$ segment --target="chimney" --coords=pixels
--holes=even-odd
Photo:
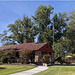
[[[26,39],[25,38],[24,43],[31,43],[32,41],[28,39]]]

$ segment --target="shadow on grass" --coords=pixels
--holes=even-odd
[[[55,64],[51,66],[75,66],[75,64],[71,64],[67,65],[68,64],[61,64],[63,65],[59,64]]]
[[[7,69],[4,67],[0,67],[0,69]]]

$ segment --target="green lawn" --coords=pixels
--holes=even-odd
[[[50,66],[48,69],[39,73],[33,75],[75,75],[75,66]]]
[[[25,66],[13,65],[0,65],[0,75],[6,75],[18,72],[23,71],[34,68],[36,66]]]

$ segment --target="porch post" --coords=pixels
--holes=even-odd
[[[54,60],[54,53],[51,53],[52,63]]]
[[[41,52],[40,51],[36,51],[35,54],[35,62],[40,63],[41,61]]]

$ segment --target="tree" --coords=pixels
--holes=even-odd
[[[6,30],[4,30],[2,34],[0,34],[1,43],[4,45],[9,45],[16,44],[14,40],[12,40],[10,36],[12,35],[8,36],[8,31]]]
[[[72,13],[71,11],[69,15],[71,16],[69,16],[70,20],[67,26],[66,35],[67,38],[71,41],[71,45],[70,46],[72,49],[73,52],[75,49],[75,11],[72,11]]]
[[[30,56],[32,52],[33,51],[27,50],[29,49],[26,49],[22,50],[20,53],[19,51],[20,55],[21,63],[28,63]]]
[[[55,50],[54,56],[55,58],[64,56],[64,51],[63,46],[59,41],[58,43],[54,43],[54,52]]]
[[[72,52],[72,47],[70,46],[71,44],[71,40],[70,40],[66,37],[62,38],[62,37],[55,43],[54,44],[55,55],[55,59],[56,58],[60,56],[61,57],[65,57],[65,54],[68,53]]]
[[[36,30],[36,27],[32,21],[31,22],[31,18],[25,17],[23,17],[22,21],[21,19],[17,19],[14,24],[10,24],[9,23],[8,28],[7,32],[6,32],[5,30],[3,34],[1,34],[1,41],[4,42],[4,46],[5,45],[9,44],[7,45],[12,44],[20,43],[20,44],[24,42],[25,39],[29,40],[33,42],[34,41],[34,37],[36,33],[35,28]],[[7,37],[8,34],[6,33],[8,32],[9,34],[9,32],[12,33],[8,36]]]
[[[52,27],[54,24],[55,30],[55,34],[54,32],[55,36],[55,40],[53,41],[58,42],[56,41],[58,40],[62,37],[64,37],[64,33],[66,29],[65,28],[67,24],[68,19],[69,20],[67,16],[66,12],[61,13],[57,14],[55,13],[53,17],[51,18],[53,19],[50,19],[50,15],[54,12],[52,12],[53,8],[54,7],[48,6],[49,7],[42,5],[41,4],[35,12],[35,16],[32,17],[34,18],[36,23],[37,23],[38,27],[38,34],[39,32],[38,42],[44,42],[50,44],[48,45],[52,45],[53,42],[52,38],[53,40],[53,34]]]
[[[68,17],[66,12],[62,12],[64,13],[57,13],[59,14],[55,13],[52,19],[52,23],[53,23],[55,29],[54,36],[54,43],[55,41],[54,45],[55,57],[55,58],[60,57],[58,56],[63,57],[64,57],[66,52],[68,52],[70,49],[69,45],[70,41],[70,40],[66,38],[65,33],[66,35],[66,31],[67,27],[66,29],[67,25],[68,20],[69,22],[69,17]]]
[[[9,31],[11,31],[13,33],[15,40],[19,43],[23,43],[25,39],[30,39],[28,40],[34,41],[34,37],[33,26],[33,22],[31,22],[31,19],[27,17],[23,17],[23,20],[18,19],[18,20],[15,21],[15,24],[12,24],[8,25]]]
[[[63,49],[65,53],[66,50],[66,53],[71,52],[72,52],[71,41],[72,40],[70,40],[66,37],[61,41],[61,45],[62,44],[64,49]]]
[[[53,11],[53,7],[49,5],[48,7],[43,5],[40,5],[36,11],[35,12],[35,16],[32,17],[34,18],[36,25],[37,23],[38,30],[37,30],[39,37],[38,38],[38,42],[46,42],[50,44],[52,44],[51,40],[51,36],[50,36],[52,31],[50,27],[51,19],[50,21],[50,16],[53,12],[52,9]]]
[[[62,12],[64,13],[57,13],[59,14],[55,13],[52,19],[52,22],[54,26],[55,30],[54,37],[55,37],[54,41],[56,42],[62,37],[66,37],[64,36],[67,24],[67,23],[69,19],[66,12]]]

